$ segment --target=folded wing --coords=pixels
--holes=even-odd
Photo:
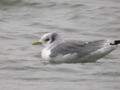
[[[62,43],[57,46],[53,48],[51,52],[52,52],[50,56],[51,58],[52,56],[52,58],[57,56],[60,55],[64,56],[68,54],[69,56],[69,54],[73,54],[77,55],[73,58],[79,58],[77,57],[81,58],[93,52],[98,50],[98,49],[102,48],[105,43],[105,40],[98,40],[96,41],[84,42],[74,41],[70,41]]]

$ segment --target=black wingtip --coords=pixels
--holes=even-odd
[[[111,45],[116,45],[120,44],[120,40],[116,40],[112,43],[109,44]]]

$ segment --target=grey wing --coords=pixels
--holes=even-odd
[[[53,48],[51,52],[52,52],[50,56],[51,57],[56,57],[58,55],[63,55],[77,53],[77,57],[81,57],[80,58],[85,56],[86,55],[90,54],[90,53],[95,51],[103,47],[103,46],[105,42],[105,40],[96,40],[98,41],[93,41],[89,42],[85,43],[87,42],[75,42],[77,41],[65,42],[60,44],[54,48]]]

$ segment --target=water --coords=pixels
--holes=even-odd
[[[120,51],[120,47],[107,56],[94,63],[87,63],[81,64],[83,63],[71,64],[52,64],[46,63],[39,56],[41,48],[40,46],[32,46],[32,42],[38,40],[43,33],[48,32],[57,32],[61,34],[64,39],[88,40],[105,39],[110,39],[114,40],[116,39],[120,39],[120,0],[0,0],[0,90],[120,90]]]

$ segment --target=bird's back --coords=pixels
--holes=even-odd
[[[105,40],[98,40],[96,41],[87,42],[75,41],[69,41],[62,43],[55,47],[50,51],[52,52],[50,56],[51,57],[56,57],[58,55],[65,55],[71,53],[72,54],[73,53],[77,53],[77,54],[78,57],[82,57],[88,54],[97,50],[98,49],[102,48],[104,43],[105,43]]]

